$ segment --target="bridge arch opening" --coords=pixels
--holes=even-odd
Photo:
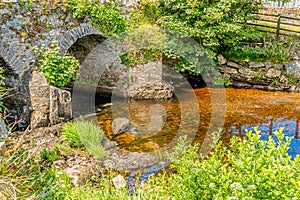
[[[88,35],[81,38],[78,38],[72,46],[68,49],[67,54],[75,57],[80,63],[81,64],[89,53],[98,45],[103,42],[106,38],[99,34],[90,34],[92,35]]]

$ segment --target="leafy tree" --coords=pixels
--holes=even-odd
[[[203,1],[195,0],[197,1],[187,0],[160,0],[157,6],[160,11],[160,16],[157,22],[162,27],[179,32],[196,40],[207,49],[208,53],[214,57],[222,50],[230,46],[237,45],[239,41],[243,39],[243,35],[247,31],[242,24],[236,22],[243,22],[249,13],[258,11],[262,4],[258,1],[230,0],[211,0]]]

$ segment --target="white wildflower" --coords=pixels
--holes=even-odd
[[[256,188],[256,186],[254,185],[249,185],[247,189],[250,190],[255,190]]]
[[[213,183],[213,182],[209,184],[209,188],[214,188],[216,186],[215,183]]]
[[[242,186],[240,183],[236,182],[235,182],[231,184],[230,187],[232,190],[238,190],[243,187]]]

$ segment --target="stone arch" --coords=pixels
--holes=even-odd
[[[78,42],[80,45],[80,41],[85,39],[88,37],[92,38],[94,37],[99,39],[102,38],[104,39],[105,37],[103,33],[97,30],[94,26],[89,23],[84,23],[79,26],[75,27],[62,36],[59,41],[59,45],[61,50],[61,54],[63,55],[67,55],[66,54],[73,45]]]
[[[103,42],[106,38],[105,38],[101,35],[91,34],[93,35],[88,35],[78,39],[77,40],[72,46],[68,49],[67,54],[73,56],[81,63],[83,63],[84,60],[89,53],[98,45]]]
[[[6,40],[5,38],[0,41],[0,67],[2,67],[4,71],[3,73],[6,91],[5,95],[1,98],[4,102],[5,107],[9,109],[10,114],[7,119],[8,121],[12,122],[16,120],[19,121],[18,128],[21,128],[27,126],[27,122],[29,118],[29,112],[30,103],[28,89],[26,86],[28,82],[30,74],[30,62],[32,61],[31,57],[32,55],[15,37],[10,40]]]
[[[0,43],[0,55],[7,64],[7,70],[9,70],[15,77],[21,81],[23,81],[25,76],[29,72],[30,68],[30,62],[33,61],[29,58],[32,58],[32,54],[30,51],[26,51],[26,49],[17,39],[14,41],[6,41],[4,38]]]

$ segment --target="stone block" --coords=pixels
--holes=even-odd
[[[265,75],[266,77],[271,78],[275,78],[280,76],[281,75],[281,71],[276,69],[270,68]]]
[[[42,73],[34,71],[32,74],[32,78],[30,82],[29,83],[29,90],[30,96],[31,106],[33,110],[38,110],[42,112],[47,113],[49,112],[49,107],[50,87],[46,79]]]
[[[229,67],[238,68],[236,69],[240,68],[239,64],[238,64],[234,62],[230,61],[231,62],[227,62],[227,64]]]
[[[31,99],[32,110],[30,122],[32,129],[40,127],[44,127],[50,125],[54,125],[66,121],[70,120],[72,117],[71,93],[67,91],[57,88],[48,84],[46,79],[42,73],[34,71],[36,72],[33,72],[31,81],[29,83],[30,101]]]
[[[250,62],[249,65],[250,68],[258,68],[265,67],[265,63],[261,62]]]
[[[49,124],[49,122],[47,113],[46,113],[39,111],[32,111],[31,114],[30,119],[30,123],[31,129],[35,129],[41,127],[47,127]]]
[[[217,68],[221,71],[219,72],[222,72],[226,74],[234,74],[238,73],[237,69],[229,66],[223,65],[221,66],[220,66]]]
[[[217,56],[218,61],[219,65],[225,65],[227,62],[226,58],[222,55],[221,54]]]

